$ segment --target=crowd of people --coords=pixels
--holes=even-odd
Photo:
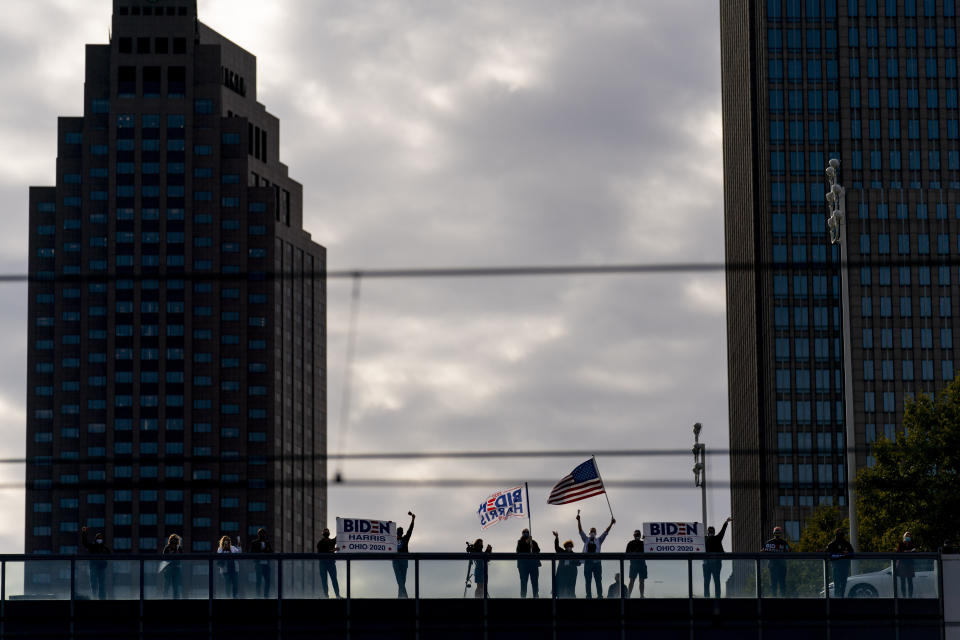
[[[620,573],[615,574],[613,582],[604,593],[600,553],[616,520],[612,518],[602,534],[593,526],[585,533],[579,513],[576,517],[578,533],[582,543],[580,553],[575,552],[573,539],[560,543],[559,532],[553,531],[555,553],[561,556],[556,562],[553,596],[560,598],[575,598],[577,581],[581,566],[586,598],[608,598],[633,597],[635,587],[640,598],[644,598],[644,584],[648,577],[647,563],[643,558],[628,558],[628,583]],[[521,598],[540,597],[540,546],[525,527],[516,545],[517,563]],[[702,562],[703,595],[721,597],[720,575],[722,567],[723,540],[732,519],[728,517],[718,533],[713,526],[707,527],[704,550],[707,554]],[[842,529],[836,529],[834,538],[822,551],[830,555],[833,584],[832,597],[844,598],[850,573],[850,557],[855,551]],[[81,529],[81,545],[90,556],[99,556],[88,561],[91,596],[102,600],[106,598],[106,559],[100,557],[111,553],[101,532],[89,540],[87,526]],[[163,596],[180,599],[183,580],[181,564],[173,555],[184,553],[180,535],[171,534],[162,550],[158,571],[162,579]],[[406,529],[397,527],[397,553],[401,555],[392,562],[398,598],[407,598],[408,555],[416,517],[409,511],[410,523]],[[216,554],[270,554],[274,550],[265,530],[261,528],[244,551],[240,539],[223,536],[218,543]],[[770,593],[773,597],[788,597],[786,558],[774,557],[766,561]],[[474,596],[481,599],[487,595],[487,562],[481,557],[469,559],[464,596],[474,583]],[[915,568],[911,559],[897,559],[894,563],[897,593],[902,597],[914,597]],[[332,589],[334,598],[342,598],[334,559],[324,557],[319,562],[321,597],[328,598]],[[234,598],[239,595],[239,563],[234,559],[221,559],[216,562],[225,593]],[[267,558],[254,559],[257,597],[269,598],[273,573]],[[793,551],[781,527],[775,526],[772,537],[763,544],[761,551],[779,556]],[[325,527],[315,549],[323,557],[338,552],[337,541]],[[636,529],[624,552],[634,556],[645,553],[642,531]],[[492,554],[493,546],[478,539],[466,545],[466,554]],[[897,546],[896,553],[912,553],[918,551],[912,535],[908,530]],[[958,553],[953,543],[944,542],[942,553]]]

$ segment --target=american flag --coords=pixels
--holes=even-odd
[[[557,505],[571,503],[605,493],[605,490],[594,460],[592,458],[578,466],[569,474],[563,478],[554,486],[548,499],[548,503]]]

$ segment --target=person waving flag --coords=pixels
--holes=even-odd
[[[553,488],[548,499],[548,504],[559,505],[566,504],[578,501],[605,493],[605,489],[594,457],[577,466],[570,474],[562,478]]]

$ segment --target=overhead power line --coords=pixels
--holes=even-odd
[[[78,274],[57,274],[52,278],[19,273],[0,274],[0,283],[43,282],[110,282],[118,280],[144,280],[173,279],[193,281],[236,281],[301,278],[308,276],[331,279],[384,279],[521,277],[526,276],[574,276],[652,274],[710,272],[811,271],[834,271],[842,265],[838,261],[791,263],[759,262],[738,263],[710,262],[644,263],[632,264],[597,265],[515,266],[330,270],[306,271],[263,271],[230,273],[216,272],[174,271],[138,273],[91,272]],[[935,258],[891,258],[871,258],[863,260],[848,260],[847,267],[854,268],[869,266],[925,266],[960,265],[960,257],[955,256]]]
[[[370,461],[385,460],[444,460],[489,459],[585,458],[593,456],[608,458],[655,457],[685,457],[693,455],[690,448],[680,449],[644,449],[524,451],[455,451],[331,453],[326,455],[309,453],[303,454],[190,455],[172,454],[151,454],[70,458],[54,458],[47,456],[39,456],[31,458],[10,458],[0,459],[0,465],[11,464],[26,464],[44,466],[87,466],[161,464],[245,464],[253,460],[258,463],[281,462],[292,463],[327,459],[332,460]],[[739,456],[768,456],[771,452],[754,449],[738,449],[708,448],[705,454],[709,457],[735,454]],[[870,453],[870,446],[858,446],[850,449],[857,453]],[[829,452],[839,456],[846,453],[847,449],[834,449]],[[813,455],[812,451],[796,450],[797,455]]]

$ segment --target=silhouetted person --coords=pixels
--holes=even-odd
[[[230,560],[224,559],[218,561],[220,573],[223,579],[225,591],[234,599],[238,598],[238,566],[236,560]],[[218,544],[217,554],[235,554],[241,552],[240,548],[233,545],[229,536],[223,536],[220,540]]]
[[[621,578],[621,573],[615,574],[614,583],[609,586],[607,592],[607,598],[609,599],[620,598],[626,595],[627,590]]]
[[[257,561],[255,568],[256,574],[256,592],[259,597],[268,598],[270,593],[272,577],[272,572],[270,562],[265,558]],[[249,553],[264,554],[271,554],[275,552],[268,538],[265,529],[260,528],[255,538],[251,540],[248,546]]]
[[[527,584],[528,578],[532,589],[534,599],[539,597],[539,570],[541,563],[539,559],[518,559],[517,564],[520,580],[520,586],[521,598],[526,598],[527,592]],[[516,553],[521,554],[529,554],[536,555],[540,553],[540,549],[536,541],[532,538],[528,529],[523,529],[521,538],[517,541]]]
[[[92,597],[102,600],[106,600],[106,575],[107,561],[104,559],[89,560],[89,577]],[[109,555],[111,552],[109,548],[105,546],[103,532],[97,532],[92,543],[88,540],[87,533],[87,527],[82,527],[81,532],[81,544],[89,555]]]
[[[827,546],[825,550],[831,557],[831,562],[834,586],[833,596],[837,598],[844,598],[846,594],[846,588],[847,582],[850,572],[850,560],[846,557],[854,553],[854,549],[848,540],[845,538],[843,529],[839,528],[835,532],[835,537]]]
[[[408,567],[408,561],[405,559],[393,561],[393,568],[398,588],[398,598],[408,598],[408,594],[406,588],[406,579]],[[412,519],[405,534],[402,527],[397,527],[397,553],[405,555],[409,553],[409,542],[414,528],[415,520],[415,514],[408,512],[408,514]]]
[[[720,576],[723,561],[719,558],[707,558],[703,562],[704,598],[710,598],[710,583],[713,581],[715,597],[721,597]],[[718,535],[712,526],[707,528],[707,534],[705,537],[705,552],[709,554],[713,553],[722,554],[724,550],[722,542],[729,523],[733,521],[732,517],[728,517]]]
[[[632,594],[635,582],[638,581],[639,594],[642,599],[644,595],[645,580],[648,576],[646,561],[642,559],[631,559],[629,562],[629,584],[627,592],[629,598]],[[644,548],[641,530],[635,530],[633,539],[629,541],[626,547],[626,553],[631,554],[640,554],[644,553]]]
[[[593,556],[599,556],[602,545],[615,521],[614,517],[603,534],[597,536],[596,528],[591,527],[589,535],[585,534],[582,527],[579,512],[576,518],[578,525],[578,530],[581,538],[584,543],[583,552],[586,557],[584,561],[584,574],[586,594],[587,599],[592,598],[591,585],[591,578],[595,581],[598,598],[603,598],[602,583],[602,565],[600,559],[587,559]]]
[[[768,561],[768,565],[771,587],[774,597],[785,597],[786,593],[786,574],[787,572],[786,561],[782,559]],[[782,554],[790,552],[791,550],[789,545],[783,536],[783,531],[781,527],[776,526],[773,531],[773,537],[765,543],[762,551],[767,553]]]
[[[167,557],[160,564],[160,570],[163,580],[163,592],[165,599],[169,592],[176,601],[181,598],[182,582],[182,568],[179,560],[174,559],[175,555],[183,553],[182,542],[182,538],[176,534],[171,534],[168,538],[167,544],[162,551],[162,555]]]
[[[483,598],[486,591],[487,572],[485,559],[481,557],[473,560],[474,574],[474,581],[476,585],[475,598]],[[483,539],[477,539],[472,545],[468,545],[466,549],[467,553],[474,553],[478,554],[483,553],[489,554],[492,553],[492,546],[488,544],[484,550]]]
[[[321,590],[324,598],[329,598],[328,587],[328,577],[333,588],[335,596],[339,600],[340,596],[336,565],[336,561],[332,559],[323,559],[319,562]],[[335,553],[338,549],[336,539],[330,537],[330,532],[328,528],[324,528],[322,532],[322,537],[316,546],[318,554],[331,555]]]
[[[577,575],[577,568],[581,562],[575,558],[573,550],[574,544],[572,540],[568,540],[564,543],[562,549],[559,540],[558,533],[554,530],[554,544],[556,553],[570,556],[570,560],[562,559],[558,560],[557,565],[555,581],[557,598],[575,598],[575,586]]]
[[[900,597],[903,597],[905,591],[908,598],[913,598],[914,592],[914,580],[915,574],[913,560],[895,560],[894,573],[899,580],[898,591]],[[916,551],[916,546],[910,531],[904,533],[902,540],[897,544],[896,553],[912,553]]]

